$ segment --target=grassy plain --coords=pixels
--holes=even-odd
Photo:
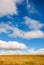
[[[0,55],[0,65],[44,65],[44,55]]]

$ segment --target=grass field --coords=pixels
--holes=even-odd
[[[0,55],[0,65],[44,65],[44,55]]]

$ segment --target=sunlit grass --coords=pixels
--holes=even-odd
[[[44,55],[0,55],[0,65],[44,65]]]

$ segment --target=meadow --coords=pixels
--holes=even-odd
[[[0,65],[44,65],[44,55],[0,55]]]

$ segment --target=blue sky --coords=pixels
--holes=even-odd
[[[21,54],[19,53],[23,54],[21,53],[26,54],[44,54],[44,0],[1,0],[0,3],[0,54]]]

